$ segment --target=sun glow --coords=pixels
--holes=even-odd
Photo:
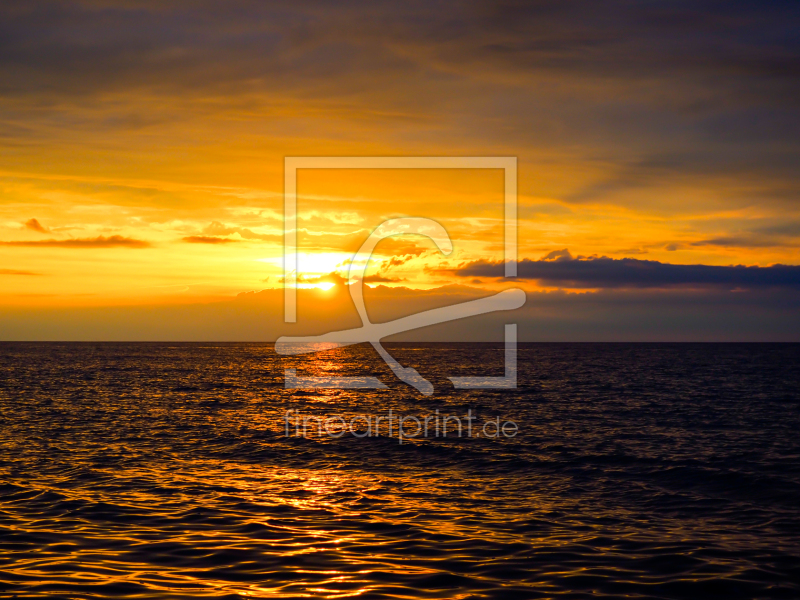
[[[306,283],[297,283],[297,289],[319,289],[323,291],[328,291],[335,286],[335,283],[324,281],[326,282]]]
[[[298,274],[319,276],[333,272],[342,269],[347,262],[352,259],[352,255],[344,252],[298,252]],[[259,258],[257,261],[271,264],[278,267],[283,268],[283,256]]]

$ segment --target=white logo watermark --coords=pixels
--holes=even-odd
[[[348,434],[358,438],[373,437],[396,437],[400,445],[405,441],[416,439],[458,437],[497,439],[501,437],[514,438],[520,430],[514,421],[501,421],[499,416],[481,423],[473,423],[476,419],[470,408],[463,417],[454,415],[440,415],[438,408],[435,413],[422,416],[396,414],[390,409],[385,415],[360,414],[347,417],[340,415],[324,416],[306,415],[294,410],[287,410],[284,417],[285,437],[307,437],[311,436],[338,438]]]
[[[417,234],[428,237],[445,256],[452,252],[452,242],[443,225],[429,218],[406,217],[388,220],[376,227],[350,262],[348,288],[362,322],[360,328],[330,332],[319,336],[291,337],[285,336],[278,339],[275,348],[279,354],[290,355],[322,351],[353,344],[370,343],[398,378],[425,395],[433,394],[434,386],[414,369],[400,365],[380,343],[383,338],[399,333],[478,315],[515,309],[524,305],[526,298],[524,291],[518,288],[507,289],[488,297],[419,313],[384,323],[372,323],[365,308],[363,296],[364,275],[373,251],[379,241],[396,235]],[[297,170],[303,168],[334,169],[382,169],[481,168],[504,169],[504,260],[506,277],[516,277],[517,232],[516,157],[287,157],[285,161],[285,253],[284,258],[285,322],[296,322],[297,280]],[[500,377],[448,377],[456,389],[513,389],[517,387],[517,324],[505,324],[505,360],[504,375]],[[386,389],[386,385],[375,377],[299,377],[294,369],[285,369],[285,385],[286,389]]]

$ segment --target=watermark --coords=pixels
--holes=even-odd
[[[307,437],[311,436],[340,438],[348,434],[356,438],[377,437],[397,438],[400,445],[405,441],[418,439],[458,437],[477,438],[513,438],[520,431],[516,422],[498,417],[478,423],[470,408],[464,416],[450,415],[441,415],[438,409],[432,414],[422,416],[395,414],[391,408],[386,414],[359,414],[346,417],[340,414],[324,416],[303,414],[291,408],[284,413],[284,433],[286,437]]]
[[[526,298],[524,291],[518,288],[509,288],[491,296],[442,308],[425,311],[384,323],[371,323],[364,304],[363,285],[365,272],[375,246],[382,240],[396,235],[417,234],[430,238],[445,257],[453,252],[452,241],[442,225],[431,219],[419,217],[406,217],[387,220],[376,227],[350,262],[348,288],[362,322],[359,328],[330,332],[321,336],[280,337],[274,348],[279,354],[290,355],[317,352],[359,343],[370,343],[398,378],[425,395],[433,394],[434,386],[413,368],[401,366],[380,343],[382,339],[392,335],[446,322],[499,311],[513,310],[524,305]],[[504,276],[510,279],[517,276],[517,159],[513,157],[287,157],[285,161],[284,282],[284,321],[290,324],[297,321],[297,170],[304,169],[503,169],[504,176]],[[505,323],[504,376],[448,377],[456,389],[515,389],[517,385],[517,326]],[[386,385],[374,376],[348,377],[310,377],[298,376],[295,369],[285,369],[285,385],[286,389],[387,389]]]

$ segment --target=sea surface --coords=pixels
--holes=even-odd
[[[515,390],[454,391],[447,376],[502,375],[503,348],[495,345],[413,344],[387,346],[403,366],[412,366],[435,384],[435,395],[425,397],[398,381],[371,347],[349,347],[309,356],[280,357],[266,344],[69,343],[0,343],[0,598],[676,598],[800,598],[800,344],[520,344],[519,387]],[[472,437],[453,426],[446,437],[370,435],[363,417],[352,430],[327,435],[313,419],[389,414],[418,417],[473,415]],[[376,375],[389,386],[386,390],[285,390],[284,368],[306,376]],[[516,436],[491,436],[498,417],[519,427]],[[289,409],[312,425],[304,438],[286,414]]]

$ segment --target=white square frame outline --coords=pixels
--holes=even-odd
[[[285,181],[284,196],[285,210],[284,233],[285,238],[284,255],[285,322],[296,322],[297,274],[297,170],[301,168],[352,169],[448,169],[465,168],[502,169],[504,173],[504,277],[517,277],[517,157],[285,157]],[[499,377],[448,377],[456,389],[508,389],[517,387],[517,327],[515,323],[504,325],[504,375]],[[387,389],[381,381],[373,377],[297,377],[295,369],[285,369],[285,387],[293,389],[330,388],[336,389],[353,388]],[[427,396],[433,392],[424,392]]]
[[[323,157],[285,157],[284,168],[284,323],[295,323],[297,319],[297,269],[298,265],[297,242],[297,170],[302,169],[502,169],[504,173],[504,278],[517,277],[518,237],[517,200],[517,157],[455,157],[451,156],[435,157]]]

